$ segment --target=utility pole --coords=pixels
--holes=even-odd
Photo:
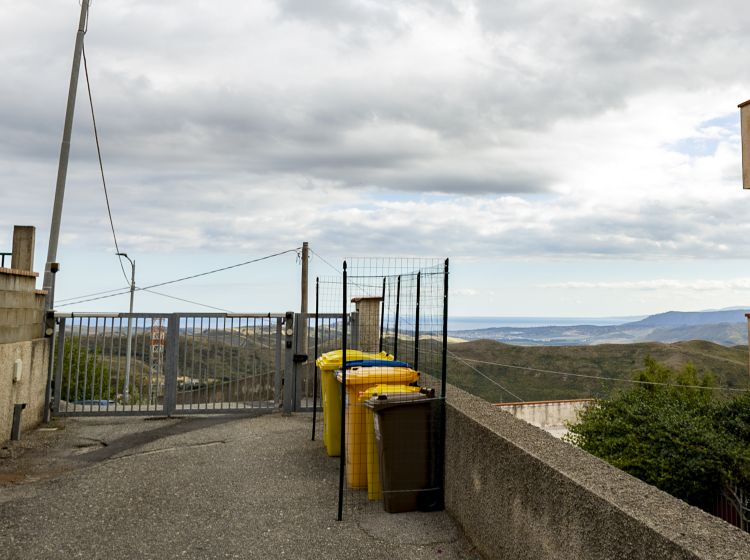
[[[740,112],[741,145],[742,159],[742,166],[743,188],[750,189],[750,99],[738,105]]]
[[[79,74],[83,40],[87,25],[88,12],[90,0],[81,0],[81,9],[79,23],[75,43],[64,126],[58,169],[55,194],[49,240],[48,251],[43,282],[43,289],[48,290],[46,305],[46,309],[54,309],[54,297],[52,287],[52,279],[51,264],[57,261],[57,252],[65,187],[70,150],[70,144]]]
[[[740,114],[741,145],[743,189],[750,189],[750,99],[739,104]],[[748,321],[748,344],[750,349],[750,314],[745,314]],[[748,372],[750,376],[750,360],[748,363]]]
[[[298,350],[300,354],[307,354],[308,346],[308,323],[306,315],[308,311],[308,273],[309,251],[309,246],[308,242],[303,242],[302,249],[301,295],[301,304],[302,324],[300,329],[301,345]]]
[[[131,278],[130,295],[129,314],[127,324],[126,368],[125,371],[125,377],[123,395],[123,403],[128,405],[129,399],[129,387],[131,364],[132,332],[132,317],[134,300],[135,284],[135,261],[130,259],[126,253],[117,253],[118,256],[126,258],[129,262],[131,266]]]

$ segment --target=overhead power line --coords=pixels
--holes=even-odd
[[[333,265],[323,257],[312,249],[313,248],[309,248],[310,252],[322,260],[323,262],[340,275],[341,273],[341,269],[336,267]]]
[[[204,307],[220,311],[227,313],[231,313],[233,311],[209,305],[195,301],[166,294],[149,289],[143,288],[141,290],[149,293],[180,301]]]
[[[153,288],[176,283],[240,267],[259,262],[290,253],[296,253],[300,248],[296,248],[287,250],[231,265],[171,280],[142,287],[136,287],[136,291],[149,291]],[[129,288],[122,291],[112,290],[80,296],[76,298],[68,298],[60,301],[67,301],[57,306],[60,307],[74,305],[87,302],[110,298],[129,293]],[[99,294],[110,294],[88,298],[88,295],[95,296]],[[174,297],[163,294],[157,294],[167,297]]]
[[[106,204],[109,221],[113,237],[115,247],[122,273],[126,281],[130,283],[122,262],[122,257],[119,255],[120,251],[113,221],[110,202],[105,177],[98,133],[88,70],[85,48],[85,43],[82,43],[82,54],[85,76],[90,107],[99,166],[102,183]]]
[[[448,355],[456,360],[461,362],[472,370],[498,387],[522,403],[526,401],[490,377],[468,363],[467,361],[448,350]]]
[[[75,305],[82,303],[99,300],[106,299],[113,297],[130,293],[130,289],[112,294],[75,301],[73,301],[56,305],[56,307],[62,307],[66,306]]]
[[[73,300],[77,300],[83,298],[105,294],[113,294],[116,292],[120,292],[123,290],[129,290],[129,287],[122,287],[120,288],[114,289],[85,294],[79,296],[59,299],[58,302],[65,302]]]
[[[665,382],[648,381],[624,378],[591,375],[551,370],[493,362],[461,357],[460,361],[487,365],[503,367],[534,372],[582,378],[613,381],[656,386],[666,386],[678,388],[703,389],[710,390],[722,390],[740,392],[745,392],[746,389],[733,388],[724,386],[716,387],[711,387],[699,385],[695,385],[677,384]]]
[[[302,248],[298,247],[287,250],[251,260],[212,270],[163,282],[143,287],[136,289],[145,290],[196,278],[201,277],[251,264],[266,260],[289,253],[298,253],[296,252]]]

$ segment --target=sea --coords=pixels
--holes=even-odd
[[[504,327],[517,328],[545,327],[552,326],[593,325],[597,326],[618,325],[642,319],[646,316],[614,317],[518,317],[494,316],[449,316],[448,327],[449,331],[462,331]]]

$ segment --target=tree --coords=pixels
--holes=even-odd
[[[110,374],[108,366],[98,346],[92,348],[79,345],[76,337],[65,340],[64,345],[62,365],[61,398],[68,401],[95,400],[104,399],[108,400],[116,398],[117,387],[112,387],[110,381]]]
[[[711,373],[699,374],[692,365],[687,365],[679,374],[647,357],[644,368],[635,375],[643,383],[597,403],[583,411],[577,424],[570,426],[569,441],[625,471],[693,505],[705,508],[722,493],[740,505],[750,493],[750,398],[748,394],[732,399],[720,398],[712,388],[715,381]]]

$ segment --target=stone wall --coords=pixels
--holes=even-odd
[[[41,422],[43,416],[48,364],[49,340],[41,338],[30,341],[0,344],[0,443],[7,441],[10,437],[14,405],[18,403],[26,403],[26,408],[22,414],[21,433],[33,428]],[[16,360],[20,360],[20,381],[13,380]]]
[[[518,418],[543,429],[556,437],[561,438],[568,433],[567,425],[578,422],[578,413],[595,401],[588,399],[576,399],[572,400],[545,401],[516,403],[502,403],[496,404],[499,410],[509,413]]]
[[[46,291],[36,289],[37,273],[33,272],[35,229],[30,226],[16,226],[14,230],[11,268],[0,268],[0,443],[10,439],[14,405],[23,403],[27,405],[22,415],[21,431],[34,427],[42,420],[47,378],[49,340],[43,337],[45,299]],[[14,378],[17,372],[21,372],[19,378]]]
[[[16,269],[0,268],[0,344],[7,343],[29,341],[43,336],[44,304],[46,292],[36,289],[37,273]]]
[[[463,528],[467,536],[486,558],[545,560],[694,559],[738,560],[750,558],[750,535],[635,478],[523,421],[501,412],[491,404],[450,385],[448,391],[446,449],[446,509]]]

